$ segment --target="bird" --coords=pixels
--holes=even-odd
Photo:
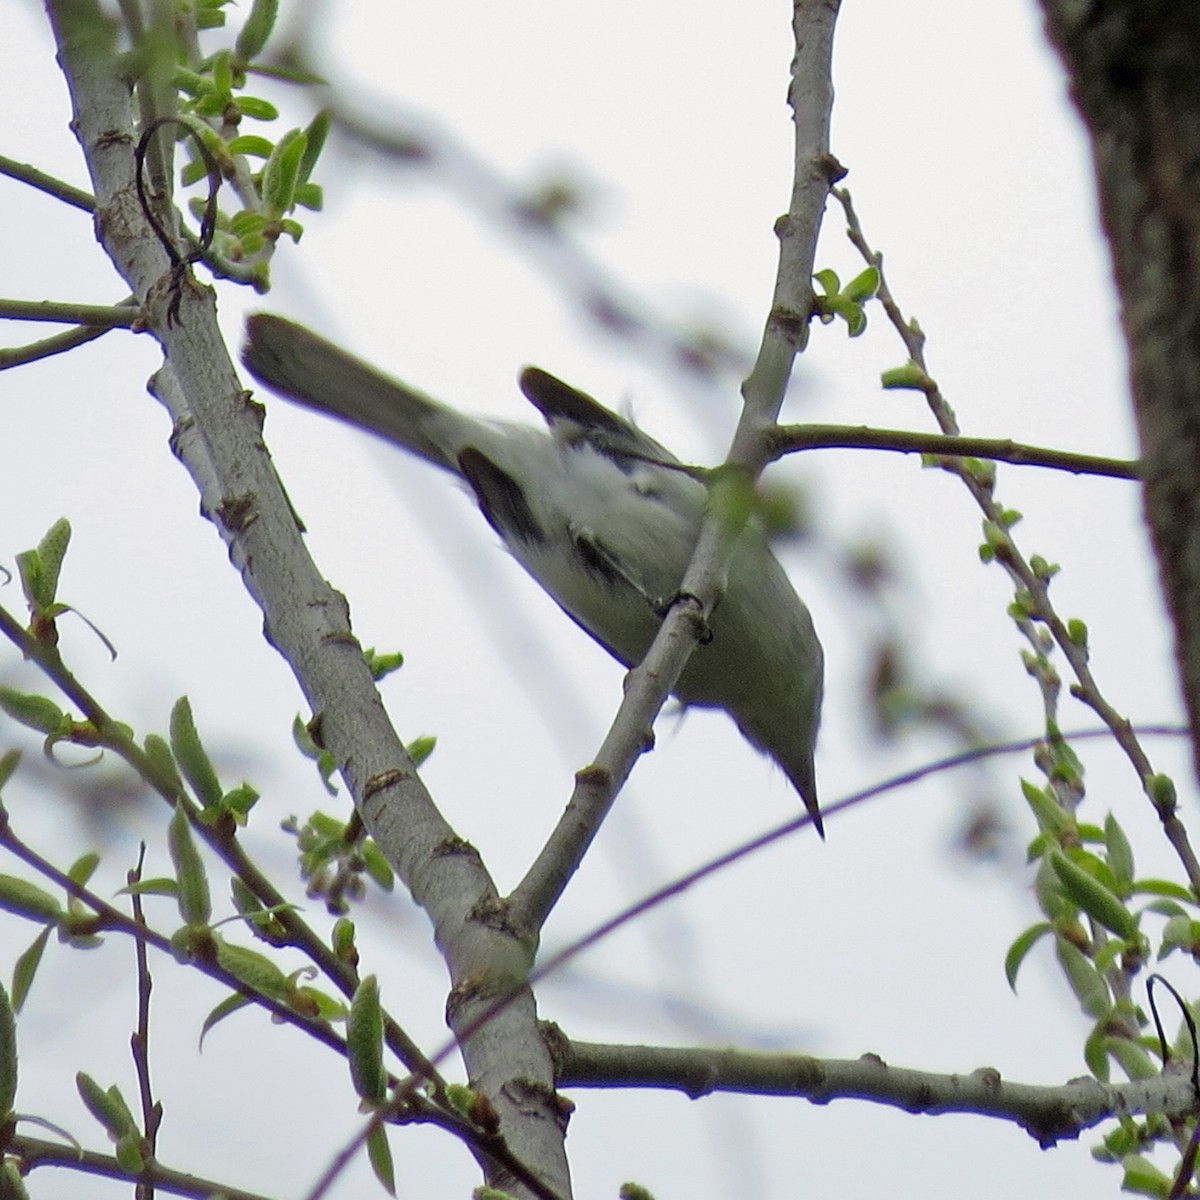
[[[370,432],[464,481],[485,518],[511,554],[571,618],[628,669],[642,661],[685,574],[706,512],[708,489],[677,458],[646,433],[590,396],[535,366],[522,370],[518,387],[545,421],[545,427],[471,417],[388,376],[304,327],[281,316],[257,312],[248,318],[242,360],[254,378],[291,401]],[[725,709],[749,743],[779,764],[824,838],[813,759],[823,691],[823,652],[808,609],[796,592],[761,529],[752,519],[740,531],[732,554],[725,591],[708,618],[708,634],[695,648],[672,691],[682,705]]]

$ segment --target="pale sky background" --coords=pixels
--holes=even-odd
[[[972,788],[966,773],[931,781],[830,821],[828,844],[802,834],[731,870],[594,949],[541,991],[541,1012],[578,1038],[785,1048],[950,1072],[993,1066],[1009,1079],[1051,1084],[1082,1074],[1086,1025],[1044,945],[1029,959],[1014,998],[1002,975],[1004,949],[1037,915],[1019,857],[1032,828],[1016,782],[1033,764],[1011,757],[988,774],[1015,831],[1006,858],[980,867],[955,854],[953,840]],[[776,269],[772,222],[786,206],[790,174],[788,4],[464,3],[346,1],[320,26],[324,70],[358,101],[450,132],[519,187],[563,171],[586,187],[590,206],[577,237],[604,272],[661,319],[718,324],[752,352]],[[967,432],[1124,457],[1135,453],[1115,307],[1082,137],[1032,3],[847,0],[838,26],[833,147],[898,298],[929,334],[928,359]],[[321,569],[348,597],[362,642],[408,655],[383,691],[403,737],[436,732],[441,744],[424,773],[436,800],[508,890],[520,877],[600,741],[619,697],[621,674],[500,551],[484,522],[440,475],[319,418],[270,401],[266,436]],[[63,621],[64,653],[96,694],[141,732],[165,729],[171,702],[185,691],[231,786],[245,774],[264,792],[248,842],[271,870],[294,878],[278,820],[319,806],[338,811],[289,742],[299,695],[168,447],[169,421],[143,388],[158,359],[153,343],[117,332],[71,355],[0,376],[0,561],[7,565],[62,514],[75,526],[62,592],[120,648],[115,665],[80,622]],[[585,321],[538,263],[434,178],[392,170],[335,144],[318,173],[328,205],[275,260],[275,292],[260,299],[221,284],[221,317],[235,346],[245,311],[261,307],[293,315],[441,398],[491,415],[532,419],[513,381],[533,361],[619,406],[683,457],[710,462],[723,452],[735,418],[736,372],[714,402]],[[971,1117],[922,1118],[857,1103],[578,1092],[568,1143],[578,1196],[609,1197],[629,1178],[666,1197],[1032,1197],[1116,1195],[1121,1173],[1090,1161],[1095,1135],[1044,1153],[1014,1127]],[[220,991],[162,961],[155,971],[155,1079],[166,1107],[160,1158],[281,1197],[301,1196],[357,1123],[345,1067],[257,1013],[238,1013],[195,1054],[197,1028]],[[961,486],[904,458],[837,451],[804,456],[771,472],[808,486],[818,520],[832,535],[882,538],[904,567],[903,619],[928,678],[968,698],[1003,737],[1037,733],[1040,702],[1020,663],[1003,575],[978,563],[979,517]],[[687,868],[782,819],[799,807],[785,780],[718,714],[669,715],[545,934],[555,948]],[[1095,672],[1113,704],[1139,722],[1179,718],[1167,633],[1132,485],[1001,468],[1000,499],[1024,512],[1020,545],[1064,566],[1053,590],[1062,613],[1089,622]],[[86,957],[53,944],[19,1027],[23,1053],[19,1109],[58,1120],[91,1147],[105,1142],[73,1093],[78,1068],[133,1095],[131,946],[117,938]],[[785,557],[821,631],[830,671],[817,771],[826,802],[954,747],[931,739],[884,751],[870,744],[858,714],[864,613],[817,553]],[[8,297],[114,302],[123,294],[83,215],[0,178],[0,291]],[[0,91],[0,152],[86,184],[41,9],[8,0]],[[877,375],[905,357],[876,307],[866,336],[850,343],[841,327],[815,328],[786,419],[932,428],[916,394],[880,392]],[[426,1047],[442,1044],[445,983],[421,914],[399,893],[362,912],[363,938],[394,1014]],[[166,871],[162,813],[68,814],[35,749],[11,804],[17,830],[64,862],[103,830],[110,839],[103,880],[117,888],[145,835],[153,870]],[[1089,820],[1117,812],[1144,863],[1172,872],[1130,767],[1111,750],[1088,745]],[[470,1156],[436,1132],[399,1130],[392,1139],[402,1197],[465,1196],[478,1181]],[[1183,747],[1151,743],[1155,766],[1178,777],[1186,820],[1195,817],[1195,790]],[[832,209],[817,259],[847,278],[861,268]],[[118,1196],[114,1185],[39,1171],[34,1196]],[[33,926],[0,918],[0,965],[33,939]],[[1195,968],[1171,958],[1166,970],[1177,987],[1195,989]],[[33,682],[12,653],[0,651],[0,679]],[[1065,728],[1095,725],[1082,705],[1063,699]],[[41,328],[5,325],[5,345],[34,340]],[[360,1169],[335,1194],[372,1194]]]

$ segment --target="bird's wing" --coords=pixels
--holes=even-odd
[[[629,421],[607,408],[588,394],[568,384],[540,368],[529,366],[520,373],[519,386],[526,398],[536,407],[553,431],[562,433],[564,424],[574,428],[567,433],[586,438],[599,449],[621,455],[668,463],[678,462],[675,456]]]

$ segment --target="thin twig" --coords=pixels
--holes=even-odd
[[[157,1137],[163,1114],[162,1105],[154,1100],[151,1083],[149,1054],[150,1002],[153,983],[149,968],[147,945],[143,937],[134,938],[137,973],[137,993],[138,1003],[137,1026],[131,1038],[131,1050],[137,1076],[143,1123],[143,1133],[149,1152],[146,1171],[137,1184],[136,1200],[153,1200],[154,1190],[152,1163],[156,1153]],[[143,928],[147,928],[141,894],[133,885],[141,882],[145,857],[146,847],[144,842],[140,845],[137,865],[127,873],[127,882],[131,887],[131,905],[135,922]]]
[[[79,327],[36,342],[9,349],[0,348],[0,370],[16,367],[66,352],[95,339],[99,338],[112,331],[113,326],[98,326],[94,327]]]
[[[1057,672],[1038,669],[1050,643],[1044,644],[1038,626],[1042,626],[1067,661],[1077,681],[1070,693],[1098,714],[1133,767],[1145,794],[1154,806],[1168,840],[1181,863],[1194,893],[1200,897],[1200,865],[1174,804],[1162,802],[1151,785],[1157,776],[1129,721],[1106,700],[1090,668],[1087,645],[1074,638],[1049,599],[1049,579],[1035,570],[1007,531],[1009,525],[1002,507],[994,498],[992,483],[983,481],[964,464],[956,468],[952,459],[947,468],[956,472],[979,506],[989,527],[998,534],[993,555],[1015,583],[1023,611],[1016,623],[1031,645],[1031,673],[1042,688],[1049,729],[1056,727]],[[891,292],[883,269],[883,256],[868,243],[848,190],[835,188],[832,193],[842,206],[847,220],[847,235],[862,257],[879,271],[878,300],[904,344],[909,357],[926,378],[922,390],[935,419],[944,435],[959,436],[960,431],[952,409],[928,370],[924,352],[925,336],[915,321],[907,320]],[[1064,806],[1071,809],[1078,801],[1078,795],[1062,795]],[[1063,782],[1050,773],[1051,786],[1059,787]]]
[[[1040,447],[1003,439],[979,438],[860,426],[820,425],[781,425],[771,433],[772,459],[785,454],[819,448],[868,449],[910,454],[915,453],[949,459],[969,457],[1018,465],[1033,466],[1073,473],[1132,480],[1140,478],[1138,462]]]
[[[136,1182],[138,1178],[120,1165],[113,1156],[85,1150],[72,1146],[16,1134],[6,1145],[6,1154],[17,1157],[26,1173],[41,1167],[53,1167],[121,1180]],[[149,1168],[158,1187],[174,1195],[192,1197],[202,1200],[218,1195],[225,1200],[272,1200],[261,1193],[248,1191],[198,1176],[170,1169],[154,1162]]]
[[[118,305],[91,305],[69,302],[43,301],[27,301],[0,297],[0,319],[62,323],[109,328],[118,327],[128,328],[137,325],[141,318],[140,311],[125,303]]]
[[[95,199],[90,193],[75,187],[45,173],[29,164],[18,162],[5,156],[0,156],[0,175],[7,176],[44,192],[68,204],[90,213],[95,210]]]
[[[194,830],[267,908],[272,909],[288,936],[289,944],[304,953],[347,998],[353,997],[358,981],[357,972],[337,956],[287,902],[285,898],[245,852],[236,836],[196,820],[191,799],[174,791],[172,780],[164,779],[137,744],[63,662],[56,648],[35,640],[7,610],[0,606],[0,632],[16,645],[26,659],[34,662],[68,698],[72,700],[100,734],[100,740],[126,761],[135,772],[172,808],[182,800]],[[433,1084],[437,1097],[444,1097],[445,1083],[418,1045],[391,1016],[385,1017],[385,1041],[410,1071]]]

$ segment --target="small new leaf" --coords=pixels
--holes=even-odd
[[[360,982],[351,1001],[346,1034],[348,1059],[352,1081],[358,1095],[369,1105],[381,1104],[386,1096],[386,1076],[383,1066],[383,1025],[377,978],[370,974]]]
[[[235,43],[235,53],[242,62],[250,62],[262,52],[274,28],[278,13],[278,0],[254,0],[251,10]]]
[[[300,129],[290,131],[279,141],[263,169],[261,191],[268,211],[276,217],[282,216],[293,207],[295,190],[299,182],[300,165],[305,153],[306,136]]]
[[[1015,993],[1017,976],[1024,959],[1041,938],[1052,931],[1052,926],[1047,922],[1040,922],[1028,928],[1014,940],[1005,957],[1005,975],[1011,990]]]
[[[132,1116],[119,1090],[115,1085],[105,1090],[83,1071],[76,1074],[77,1089],[86,1107],[105,1129],[110,1139],[116,1143],[128,1134],[138,1134]]]
[[[220,802],[223,792],[214,768],[199,738],[188,699],[182,696],[173,707],[170,720],[170,746],[181,771],[205,808],[216,805]]]
[[[0,791],[4,787],[15,772],[21,758],[21,751],[17,749],[10,749],[0,756]]]
[[[43,923],[56,923],[63,915],[63,909],[57,899],[34,884],[21,878],[0,874],[0,908],[31,920]]]
[[[179,891],[177,899],[181,917],[190,926],[206,925],[211,917],[211,898],[205,869],[192,835],[186,811],[181,800],[176,805],[174,814],[168,829],[168,848],[175,868]]]
[[[15,1011],[20,1011],[30,990],[51,932],[51,926],[45,926],[28,948],[19,956],[14,967],[12,989],[12,1003]]]
[[[288,988],[287,979],[282,970],[269,958],[252,949],[227,942],[220,938],[216,939],[216,955],[218,964],[245,985],[275,999],[285,999]]]
[[[1071,942],[1061,937],[1056,937],[1056,953],[1069,983],[1085,1013],[1098,1020],[1107,1015],[1111,1008],[1111,1001],[1107,984],[1080,949]]]
[[[0,1121],[7,1123],[13,1111],[17,1087],[18,1065],[14,1010],[7,992],[0,985]]]
[[[1107,862],[1115,880],[1122,889],[1129,889],[1134,881],[1135,863],[1131,846],[1121,826],[1110,811],[1105,820],[1104,830]]]
[[[913,390],[924,391],[932,387],[932,381],[925,371],[920,368],[915,362],[911,361],[901,367],[888,369],[881,373],[881,387],[886,390]]]
[[[50,736],[64,732],[69,726],[69,720],[61,709],[51,699],[35,694],[21,692],[7,686],[0,686],[0,709],[12,719],[25,726]]]
[[[1114,893],[1082,867],[1059,851],[1053,849],[1049,855],[1049,861],[1067,896],[1084,912],[1127,942],[1136,939],[1138,932],[1138,921]]]
[[[874,266],[869,266],[842,288],[842,294],[855,303],[861,304],[875,297],[878,291],[880,280],[879,270]]]
[[[367,1133],[366,1144],[369,1160],[373,1171],[378,1181],[389,1195],[396,1196],[393,1161],[387,1137],[386,1125],[379,1123],[371,1126]]]

